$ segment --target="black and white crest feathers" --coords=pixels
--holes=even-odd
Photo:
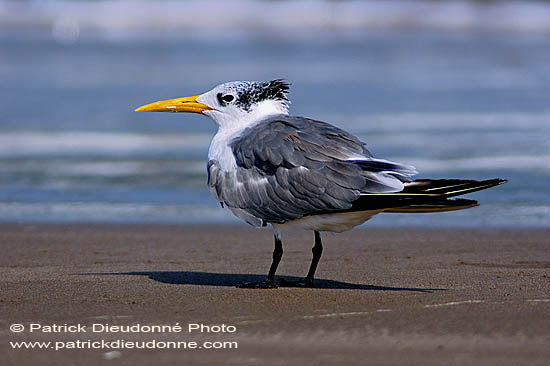
[[[236,95],[235,105],[244,110],[249,111],[251,107],[255,104],[265,100],[276,100],[288,104],[289,102],[287,95],[289,91],[290,84],[280,78],[266,82],[254,82],[246,81],[227,83],[226,86],[227,93],[235,93]]]
[[[268,99],[288,101],[287,94],[291,85],[285,81],[281,79],[276,79],[268,82],[262,83],[263,88],[262,92],[258,96],[259,101]]]

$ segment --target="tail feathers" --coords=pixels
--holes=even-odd
[[[384,212],[397,213],[425,213],[444,212],[465,209],[477,206],[478,202],[474,200],[462,199],[445,199],[447,200],[433,202],[422,204],[413,204],[408,206],[402,207],[392,208],[384,210]]]
[[[438,195],[447,198],[465,194],[485,189],[505,183],[505,179],[496,178],[498,179],[483,180],[485,181],[467,180],[448,179],[434,180],[426,179],[420,180],[416,180],[406,185],[402,193]]]
[[[482,181],[450,179],[432,180],[426,179],[414,181],[406,184],[403,191],[392,193],[367,193],[361,194],[360,198],[354,202],[352,208],[348,211],[378,210],[382,210],[386,212],[440,212],[468,208],[477,205],[476,201],[462,199],[450,200],[447,198],[474,192],[502,184],[507,181],[503,179],[498,178]]]

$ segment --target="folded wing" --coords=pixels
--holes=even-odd
[[[356,201],[366,194],[389,194],[402,191],[416,171],[413,167],[375,158],[356,137],[330,124],[299,117],[280,115],[261,122],[247,129],[230,143],[237,167],[234,171],[222,171],[215,159],[208,163],[209,186],[216,197],[249,223],[257,225],[262,221],[281,223],[317,213],[351,210]]]

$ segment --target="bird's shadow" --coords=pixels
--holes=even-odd
[[[172,271],[145,271],[143,272],[114,272],[92,273],[80,273],[80,275],[103,275],[107,276],[114,275],[139,276],[146,276],[151,279],[162,283],[180,285],[217,286],[235,287],[247,283],[261,283],[266,279],[266,275],[250,274],[216,273],[202,272]],[[325,279],[315,279],[315,289],[347,289],[364,290],[387,291],[408,291],[430,293],[437,291],[443,291],[446,289],[422,288],[394,287],[350,283]],[[277,276],[278,279],[283,279],[287,281],[297,281],[302,278],[291,276]]]

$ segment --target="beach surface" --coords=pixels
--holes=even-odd
[[[273,247],[272,231],[233,226],[62,224],[0,224],[0,347],[3,365],[95,365],[99,364],[142,365],[184,364],[189,365],[339,365],[369,364],[384,365],[548,365],[550,358],[550,229],[469,229],[369,228],[323,237],[325,249],[317,271],[317,288],[239,289],[238,284],[263,281],[270,264]],[[308,270],[313,233],[296,231],[282,238],[285,251],[277,274],[287,279],[302,277]],[[44,342],[46,348],[14,349],[14,342]],[[123,342],[134,342],[134,348],[116,348]],[[151,331],[153,326],[164,326],[161,331]],[[177,342],[180,348],[165,348]]]

